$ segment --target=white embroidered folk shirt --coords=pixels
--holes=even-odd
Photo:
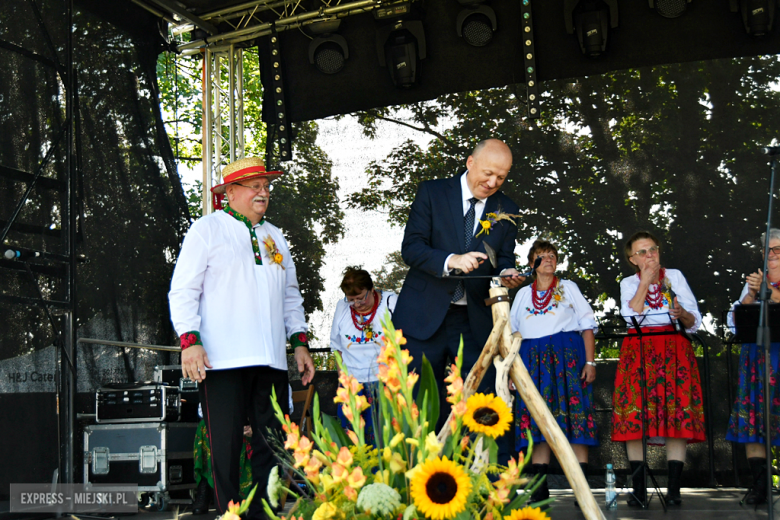
[[[253,226],[262,256],[262,265],[256,264],[249,229],[246,224],[223,211],[217,211],[195,222],[186,235],[173,275],[169,297],[171,317],[176,332],[180,335],[189,331],[198,331],[213,369],[224,369],[251,366],[267,366],[283,370],[287,369],[286,342],[290,335],[307,332],[307,327],[295,267],[286,241],[278,228],[265,221]],[[272,238],[283,258],[281,265],[272,262],[263,244],[267,237]]]
[[[349,372],[361,383],[373,382],[378,380],[377,374],[378,370],[377,357],[380,352],[384,335],[381,323],[389,309],[390,313],[394,312],[397,296],[394,292],[382,291],[379,305],[370,326],[370,334],[366,326],[360,331],[354,324],[350,310],[350,306],[342,298],[337,304],[332,324],[330,342],[332,350],[340,352],[343,360]]]
[[[621,314],[629,325],[634,326],[629,316],[639,316],[637,320],[641,327],[671,325],[669,314],[670,304],[666,296],[662,296],[662,307],[653,310],[646,301],[641,316],[630,307],[629,302],[635,295],[639,286],[640,280],[638,276],[633,275],[620,281]],[[665,268],[666,277],[670,282],[672,291],[676,294],[679,304],[695,318],[693,326],[686,331],[690,333],[696,332],[701,324],[702,319],[697,302],[685,278],[679,270]]]
[[[510,317],[512,332],[520,332],[523,338],[532,339],[550,336],[560,332],[580,332],[590,329],[596,331],[597,327],[592,308],[582,294],[575,283],[567,280],[561,280],[559,290],[555,290],[549,304],[543,309],[539,310],[534,308],[532,297],[532,286],[524,286],[516,295],[511,308]],[[537,296],[542,297],[546,294],[539,292]],[[556,292],[561,298],[555,298]]]

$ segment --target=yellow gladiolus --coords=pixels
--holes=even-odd
[[[353,458],[351,453],[347,447],[342,446],[337,457],[337,462],[347,468],[351,466],[353,462]]]
[[[355,489],[360,489],[366,482],[366,478],[363,472],[361,467],[356,467],[352,472],[347,478],[347,482],[349,486]]]
[[[325,502],[319,506],[312,516],[312,520],[328,520],[335,517],[338,513],[338,509],[337,506],[329,502]]]

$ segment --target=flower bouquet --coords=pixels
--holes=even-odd
[[[370,406],[365,397],[359,394],[363,386],[348,373],[340,360],[339,386],[335,401],[343,405],[343,411],[352,428],[345,431],[334,417],[320,414],[318,397],[314,397],[313,430],[310,440],[283,412],[273,396],[273,406],[286,434],[280,459],[305,482],[305,496],[301,489],[285,490],[298,498],[285,520],[339,520],[356,519],[421,520],[478,519],[497,520],[546,519],[547,515],[537,508],[523,507],[539,483],[520,477],[526,461],[522,453],[505,467],[497,464],[497,445],[494,439],[508,431],[513,416],[503,400],[492,395],[478,394],[465,398],[461,373],[462,348],[446,379],[448,398],[453,411],[449,419],[452,433],[447,439],[439,439],[434,431],[439,415],[438,388],[430,364],[424,359],[421,375],[408,371],[409,353],[401,347],[407,342],[386,316],[383,322],[384,344],[378,357],[379,392],[375,404],[380,419],[374,421],[379,448],[366,444],[364,436],[365,421],[360,414]],[[276,473],[269,481],[268,495],[273,506],[284,486]],[[265,511],[272,520],[280,520],[265,501]],[[420,382],[417,398],[413,399],[413,389]]]

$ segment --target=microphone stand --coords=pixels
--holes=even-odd
[[[649,488],[648,481],[648,476],[658,497],[665,514],[667,510],[665,498],[661,493],[658,484],[653,473],[648,466],[647,457],[647,430],[648,412],[647,414],[648,400],[647,377],[645,361],[644,342],[644,334],[638,321],[636,316],[632,315],[630,318],[637,335],[639,343],[639,360],[640,358],[639,370],[641,386],[641,426],[642,448],[642,466],[636,471],[642,471],[645,488],[645,500],[643,501],[631,492],[632,497],[639,502],[641,509],[648,509],[652,494]],[[635,474],[631,474],[632,479]]]
[[[765,238],[764,251],[763,277],[758,294],[760,298],[760,306],[759,323],[757,329],[757,346],[763,349],[765,358],[764,393],[764,434],[766,451],[767,471],[767,504],[768,520],[774,520],[774,502],[772,496],[773,484],[772,473],[771,432],[771,403],[770,380],[771,358],[770,352],[771,346],[771,339],[768,321],[769,302],[772,294],[767,282],[767,275],[770,233],[772,226],[773,201],[775,193],[775,181],[777,166],[776,154],[770,148],[765,148],[764,152],[772,155],[767,223]]]

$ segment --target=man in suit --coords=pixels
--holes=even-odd
[[[409,351],[414,358],[410,366],[420,372],[423,352],[431,364],[437,380],[442,386],[448,359],[455,360],[461,336],[464,342],[463,361],[464,378],[479,357],[493,325],[491,309],[483,301],[489,297],[489,279],[464,280],[449,279],[457,271],[474,275],[512,274],[512,278],[503,278],[501,283],[510,288],[519,286],[524,280],[515,268],[514,250],[517,227],[506,219],[495,223],[489,233],[476,235],[480,220],[490,213],[502,212],[516,215],[520,209],[513,201],[498,191],[507,177],[512,164],[512,154],[507,145],[496,138],[479,142],[466,162],[467,172],[451,178],[422,182],[412,205],[402,245],[402,257],[410,268],[398,299],[392,322],[403,331]],[[479,390],[493,393],[495,385],[495,370],[491,365]],[[444,390],[440,385],[441,414],[439,428],[450,410]],[[497,252],[497,268],[492,267],[485,252],[485,242]]]

